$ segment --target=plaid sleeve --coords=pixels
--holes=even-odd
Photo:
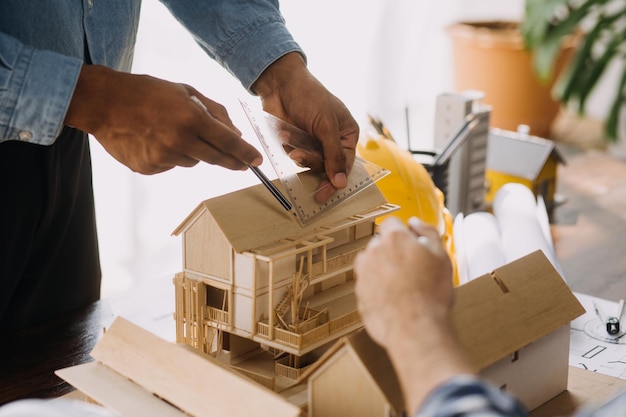
[[[413,416],[418,417],[527,417],[527,412],[521,404],[509,394],[500,390],[476,377],[465,375],[454,378],[432,391],[422,406]]]

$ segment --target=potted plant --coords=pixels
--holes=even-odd
[[[622,60],[622,72],[617,82],[609,112],[605,122],[605,136],[613,141],[618,138],[620,115],[624,106],[626,82],[626,18],[626,2],[619,0],[525,0],[525,15],[521,28],[526,48],[532,53],[534,68],[540,79],[547,80],[552,77],[553,69],[564,39],[575,37],[577,45],[572,57],[555,86],[554,93],[558,100],[574,106],[576,111],[583,116],[586,112],[586,103],[592,92],[612,64],[618,60]]]
[[[454,68],[454,82],[456,91],[478,90],[485,94],[484,103],[492,106],[491,119],[491,126],[514,131],[522,124],[529,126],[531,134],[543,137],[549,137],[552,124],[560,108],[560,102],[551,95],[552,84],[560,67],[567,60],[568,50],[564,50],[556,61],[552,79],[544,83],[533,70],[532,55],[525,47],[519,21],[463,21],[451,25],[447,31],[451,40]]]

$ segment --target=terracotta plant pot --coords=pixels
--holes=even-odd
[[[525,50],[518,22],[488,21],[490,22],[464,22],[452,25],[448,29],[452,44],[455,88],[457,91],[478,90],[485,93],[484,102],[492,106],[491,126],[509,130],[516,130],[519,124],[530,125],[530,133],[537,136],[549,138],[551,125],[559,110],[560,105],[550,94],[556,76],[568,57],[571,47],[565,49],[558,61],[552,80],[548,82],[540,82],[533,69],[530,53]]]

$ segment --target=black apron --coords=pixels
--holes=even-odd
[[[54,318],[99,299],[101,275],[98,250],[93,193],[91,163],[88,136],[83,132],[66,127],[52,146],[45,146],[15,141],[0,142],[0,333],[34,325]]]

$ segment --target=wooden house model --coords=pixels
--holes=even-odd
[[[565,162],[553,141],[522,133],[493,128],[489,132],[485,175],[487,187],[486,201],[491,203],[496,193],[502,185],[511,182],[521,183],[530,188],[536,196],[542,195],[549,212],[554,205],[554,199],[556,188],[558,165]]]
[[[570,321],[584,313],[583,307],[540,250],[455,288],[455,306],[453,312],[453,321],[460,340],[477,372],[500,388],[513,394],[531,411],[567,389],[569,359]],[[403,402],[392,366],[384,351],[362,332],[342,340],[304,373],[303,378],[308,383],[308,417],[327,417],[351,415],[370,417],[393,417],[402,411]]]
[[[174,277],[176,304],[176,339],[215,357],[226,351],[231,365],[267,386],[278,389],[276,375],[295,381],[303,369],[321,355],[324,347],[362,326],[356,305],[352,267],[354,257],[367,243],[374,233],[376,218],[394,211],[398,207],[388,203],[375,185],[367,187],[325,213],[317,220],[303,227],[284,210],[264,187],[259,185],[207,200],[198,205],[173,233],[182,236],[183,250],[183,271]],[[271,358],[271,367],[259,358]]]
[[[260,384],[258,378],[250,379],[218,360],[186,345],[170,343],[121,318],[117,318],[91,353],[96,361],[60,370],[56,373],[98,403],[126,417],[145,414],[178,417],[222,416],[323,417],[344,416],[391,417],[403,412],[403,398],[392,366],[384,350],[374,343],[362,329],[340,338],[312,365],[303,372],[297,384],[278,392]],[[482,376],[518,397],[532,411],[568,388],[569,322],[585,310],[540,250],[491,272],[455,288],[455,305],[452,318],[461,344],[466,350],[474,367]]]

